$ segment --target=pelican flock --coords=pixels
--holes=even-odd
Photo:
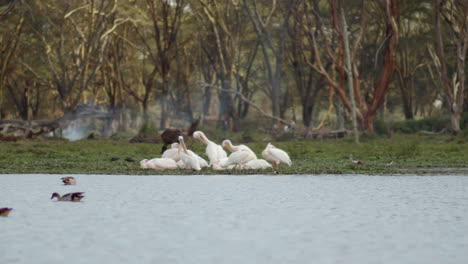
[[[245,144],[235,145],[228,139],[224,140],[220,145],[209,139],[203,131],[194,131],[193,138],[206,146],[205,153],[208,158],[208,162],[187,147],[183,136],[178,137],[178,142],[172,144],[170,149],[165,150],[160,158],[145,159],[140,161],[140,167],[144,169],[163,170],[183,169],[199,171],[204,168],[210,168],[214,170],[249,170],[278,169],[280,163],[284,163],[290,166],[292,165],[291,159],[285,151],[280,149],[269,143],[261,154],[264,159],[258,159],[254,151]]]

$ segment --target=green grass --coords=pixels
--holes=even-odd
[[[391,140],[386,138],[373,136],[363,137],[361,144],[353,144],[351,138],[306,141],[300,140],[273,142],[277,147],[281,148],[289,153],[293,162],[293,167],[281,165],[278,174],[352,174],[361,173],[365,174],[448,173],[468,174],[468,145],[463,139],[448,136],[397,135]],[[151,175],[188,174],[277,174],[274,170],[252,171],[214,171],[207,169],[197,172],[181,170],[171,171],[162,171],[144,170],[139,168],[139,161],[145,158],[152,158],[160,156],[161,145],[140,143],[133,144],[123,140],[83,140],[72,142],[56,139],[39,139],[14,142],[0,142],[0,174],[23,173],[95,174],[128,174]],[[186,143],[197,153],[206,158],[203,145],[191,139]],[[259,158],[267,142],[246,143],[256,152]],[[351,164],[347,158],[351,153],[354,157],[364,161],[364,165],[360,166]],[[130,156],[136,162],[128,162],[123,159]],[[385,166],[391,160],[395,161],[392,166]],[[442,168],[456,168],[447,172]],[[120,158],[116,161],[112,162],[110,158]]]

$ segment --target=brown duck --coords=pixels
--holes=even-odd
[[[70,177],[65,177],[61,178],[61,179],[65,186],[66,185],[76,185],[76,179],[73,177],[72,177],[68,176]]]
[[[55,197],[57,197],[57,200],[60,201],[64,201],[79,202],[83,197],[84,199],[83,193],[85,192],[76,192],[72,193],[68,193],[62,196],[61,195],[57,193],[53,193],[51,199],[52,199]]]
[[[13,208],[0,208],[0,216],[7,217],[9,214],[12,209],[13,211]]]

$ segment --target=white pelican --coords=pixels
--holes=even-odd
[[[263,159],[253,159],[255,160],[251,160],[241,166],[242,169],[251,169],[256,170],[263,169],[272,168],[272,165],[265,160]]]
[[[234,146],[230,140],[225,140],[222,142],[222,146],[227,149],[227,150],[231,152],[235,152],[235,151],[243,149],[243,150],[247,150],[253,152],[250,148],[245,145],[240,145]]]
[[[171,146],[171,148],[164,151],[161,157],[162,158],[168,158],[172,159],[177,162],[180,160],[179,151],[179,143],[172,143]]]
[[[212,165],[215,160],[224,159],[222,158],[227,158],[227,154],[226,153],[221,146],[209,140],[203,132],[199,131],[195,131],[193,135],[193,139],[194,138],[202,143],[206,145],[206,154],[208,157],[209,161],[209,165]]]
[[[227,161],[223,163],[222,167],[229,167],[230,165],[234,165],[236,169],[237,168],[241,168],[242,164],[243,164],[256,159],[256,156],[254,152],[245,149],[241,149],[241,150],[234,151],[234,152],[230,154]]]
[[[224,147],[231,152],[232,152],[229,156],[227,161],[222,164],[223,167],[227,167],[231,165],[233,165],[238,168],[243,164],[251,160],[257,159],[256,155],[255,154],[250,148],[245,145],[239,145],[235,146],[233,145],[232,144],[230,140],[224,140],[222,143],[223,147]]]
[[[140,161],[140,167],[143,169],[148,169],[147,163],[148,159],[144,159]]]
[[[212,169],[215,170],[228,170],[233,169],[235,165],[232,165],[226,166],[226,164],[228,160],[228,158],[224,158],[220,159],[213,161],[212,165]]]
[[[273,168],[277,169],[278,168],[280,163],[284,163],[289,165],[290,167],[292,163],[290,158],[288,154],[284,151],[278,148],[277,148],[270,143],[269,142],[264,150],[263,149],[262,155],[265,160],[269,161],[273,164]]]
[[[182,136],[179,136],[179,145],[180,143],[179,152],[180,158],[183,162],[187,168],[193,169],[198,171],[202,169],[201,168],[199,160],[196,154],[192,153],[194,152],[189,153],[185,144]]]
[[[173,159],[167,158],[156,158],[146,161],[146,164],[147,168],[157,170],[162,170],[177,169],[179,168],[177,164]]]

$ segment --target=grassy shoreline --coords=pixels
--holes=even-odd
[[[449,136],[431,136],[399,134],[391,140],[381,137],[371,137],[363,138],[361,144],[355,145],[350,138],[307,141],[299,140],[272,142],[278,147],[283,149],[289,153],[293,162],[293,166],[289,167],[282,165],[278,171],[271,170],[253,171],[249,170],[233,171],[215,171],[207,169],[197,172],[183,170],[165,171],[144,170],[139,167],[139,161],[145,158],[160,157],[161,144],[139,143],[133,144],[123,140],[99,139],[82,140],[73,142],[57,139],[47,139],[25,140],[14,142],[0,142],[0,174],[22,174],[26,173],[63,174],[166,175],[261,174],[377,174],[468,174],[468,145],[463,139]],[[188,145],[201,156],[205,158],[204,145],[190,138]],[[245,143],[254,150],[259,158],[267,142],[253,142]],[[348,159],[349,154],[364,161],[362,166],[351,164]],[[124,161],[126,157],[133,158],[135,162]],[[393,165],[387,166],[389,161],[393,161]],[[117,161],[110,160],[118,157]],[[445,168],[454,168],[449,170]]]

